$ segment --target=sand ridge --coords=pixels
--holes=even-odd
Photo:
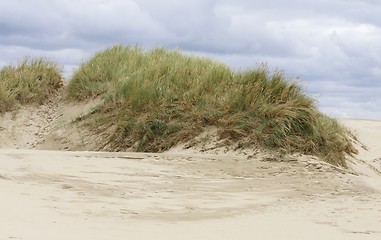
[[[94,108],[100,104],[103,100],[97,99],[77,104],[70,103],[64,100],[65,89],[61,89],[45,103],[39,106],[22,106],[20,109],[0,115],[0,148],[23,149],[60,150],[89,150],[94,149],[99,139],[85,129],[72,123],[78,117],[89,113]]]

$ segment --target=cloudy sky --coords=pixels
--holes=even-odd
[[[97,51],[111,46],[116,43],[138,45],[147,48],[159,46],[170,48],[178,48],[186,52],[207,56],[220,60],[236,69],[245,69],[255,67],[262,62],[266,62],[272,69],[278,68],[284,70],[288,76],[301,79],[304,87],[318,102],[319,109],[333,117],[343,117],[381,119],[381,1],[376,0],[241,0],[43,0],[0,0],[0,67],[10,63],[14,63],[26,56],[44,56],[63,65],[68,77],[78,64],[87,59]]]

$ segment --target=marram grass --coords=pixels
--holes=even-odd
[[[42,58],[38,58],[36,59],[25,59],[17,65],[8,65],[3,67],[0,71],[0,113],[15,109],[20,105],[25,104],[40,104],[49,98],[49,96],[62,86],[61,69],[54,63]]]
[[[178,51],[171,51],[161,48],[145,51],[137,47],[128,47],[118,45],[97,53],[88,61],[82,64],[74,74],[68,88],[68,98],[75,101],[80,101],[100,96],[105,99],[104,103],[86,118],[88,124],[98,131],[108,132],[109,136],[105,144],[109,150],[163,151],[180,142],[189,141],[209,126],[217,127],[220,138],[226,140],[226,145],[233,142],[245,147],[262,147],[288,153],[295,152],[315,155],[334,165],[346,166],[345,155],[357,153],[351,142],[351,134],[336,121],[319,112],[311,98],[305,95],[298,84],[289,80],[282,71],[270,73],[266,66],[241,72],[235,72],[223,64],[209,59],[185,55]]]

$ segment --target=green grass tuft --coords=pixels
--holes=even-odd
[[[8,65],[3,67],[0,72],[0,113],[14,109],[15,109],[21,104],[41,104],[55,91],[62,86],[61,69],[54,63],[42,58],[29,60],[29,59],[24,60],[19,64],[15,66],[13,65]]]
[[[300,86],[286,77],[282,71],[270,72],[265,65],[243,72],[234,72],[224,64],[205,58],[187,56],[178,51],[169,51],[162,48],[145,51],[137,47],[126,47],[118,45],[98,53],[88,61],[82,64],[74,74],[68,88],[68,99],[80,101],[100,96],[105,99],[104,104],[86,118],[97,131],[111,130],[107,144],[111,150],[135,149],[141,151],[163,151],[180,142],[189,141],[209,126],[216,126],[221,139],[233,140],[243,146],[260,146],[270,149],[316,155],[335,165],[345,166],[345,155],[357,153],[350,141],[351,134],[335,120],[324,115],[318,111],[312,99],[304,94]]]

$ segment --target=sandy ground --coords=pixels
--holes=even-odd
[[[78,107],[61,105],[53,100],[48,107],[21,109],[18,113],[8,113],[0,117],[0,185],[1,192],[0,205],[0,239],[82,239],[271,239],[381,239],[381,122],[362,120],[342,120],[342,122],[357,133],[361,142],[366,145],[367,150],[360,148],[360,154],[355,158],[351,158],[349,170],[334,167],[320,161],[316,157],[296,155],[281,160],[262,152],[239,153],[231,152],[215,154],[189,150],[174,149],[166,153],[120,153],[57,151],[38,149],[72,149],[73,145],[59,127],[65,126],[73,117],[94,107],[93,103]],[[80,133],[69,132],[72,138],[82,142],[81,149],[90,144],[89,140],[79,138]]]

